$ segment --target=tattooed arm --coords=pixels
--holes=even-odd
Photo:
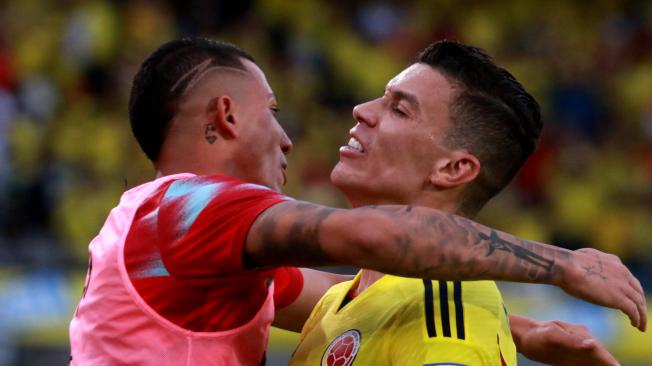
[[[276,204],[259,216],[252,226],[247,238],[246,251],[250,260],[260,266],[286,265],[307,266],[346,264],[402,276],[454,280],[472,280],[487,279],[550,284],[559,286],[570,294],[597,304],[620,309],[629,316],[634,326],[645,329],[647,316],[643,291],[638,282],[616,256],[589,249],[571,251],[545,244],[520,239],[509,234],[496,231],[462,217],[423,207],[401,206],[371,206],[352,209],[336,209],[299,201]]]

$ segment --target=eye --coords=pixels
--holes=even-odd
[[[270,109],[274,115],[275,117],[280,111],[280,109],[278,107],[274,106],[272,107],[270,107]]]
[[[408,117],[407,113],[403,112],[398,106],[398,104],[391,106],[391,108],[393,113],[394,113],[400,117],[403,118]]]

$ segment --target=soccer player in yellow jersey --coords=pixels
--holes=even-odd
[[[499,67],[481,50],[455,42],[441,41],[430,46],[420,54],[415,62],[388,83],[383,96],[358,106],[352,111],[357,124],[350,132],[350,142],[340,149],[340,160],[331,175],[332,182],[345,194],[354,207],[381,204],[426,206],[472,218],[488,201],[508,184],[535,148],[541,129],[540,111],[537,103],[507,71]],[[494,281],[461,282],[457,281],[408,279],[363,269],[354,279],[332,287],[322,298],[303,327],[300,343],[290,361],[294,366],[409,365],[515,365],[517,348],[527,356],[543,362],[561,365],[598,364],[618,364],[601,345],[595,343],[565,352],[544,352],[546,341],[522,328],[529,320],[519,317],[511,317],[514,338],[510,330],[510,320]],[[551,265],[545,258],[518,252],[518,248],[492,234],[484,238],[491,242],[487,255],[494,251],[512,251],[534,269]],[[558,331],[584,336],[588,334],[585,328],[562,323],[554,323]],[[410,248],[409,238],[395,237],[396,241]],[[396,209],[410,211],[412,206]],[[542,348],[531,346],[540,341]]]

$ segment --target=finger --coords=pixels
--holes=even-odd
[[[644,291],[638,279],[632,275],[631,280],[632,284],[639,294],[640,301],[636,303],[639,305],[639,309],[641,316],[641,320],[639,326],[640,331],[645,331],[647,326],[647,310],[646,299]]]
[[[638,328],[640,331],[645,332],[647,327],[647,310],[646,301],[644,297],[643,297],[641,301],[637,303],[637,305],[640,315],[639,325]]]
[[[630,283],[638,292],[644,296],[644,291],[640,282],[637,278],[630,273]]]
[[[582,347],[586,349],[596,348],[596,343],[595,339],[591,338],[586,338],[582,343]]]
[[[616,360],[614,356],[609,353],[603,345],[596,341],[594,342],[595,346],[592,352],[592,358],[590,365],[603,365],[614,366],[619,365],[618,361]]]
[[[634,326],[638,328],[639,330],[644,331],[646,327],[647,319],[647,309],[645,301],[645,297],[634,289],[630,288],[626,290],[626,296],[635,304],[638,315],[638,322]]]
[[[558,347],[562,347],[566,349],[585,350],[589,349],[594,346],[590,342],[592,338],[589,333],[587,337],[588,332],[584,332],[579,331],[579,327],[571,324],[567,324],[560,322],[556,322],[555,326],[548,334],[548,341],[552,344]]]
[[[647,322],[648,318],[646,300],[644,296],[643,306],[643,310],[641,320],[641,326],[639,329],[644,332],[646,331],[647,327]]]
[[[636,303],[638,311],[640,315],[639,318],[638,329],[643,332],[646,330],[647,324],[647,311],[646,300],[644,296],[639,295],[638,300]]]
[[[596,341],[593,336],[589,331],[584,325],[570,324],[572,323],[557,322],[557,325],[560,326],[565,334],[565,338],[568,341],[564,345],[571,348],[582,349],[587,350],[593,348],[595,345]]]
[[[626,296],[623,299],[618,307],[622,311],[629,317],[631,325],[638,328],[640,323],[640,316],[639,309],[635,301]]]

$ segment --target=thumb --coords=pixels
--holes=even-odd
[[[581,348],[589,349],[590,348],[594,347],[596,343],[595,339],[589,338],[587,338],[581,341]]]
[[[550,335],[553,337],[552,341],[557,344],[571,349],[589,349],[595,346],[595,341],[589,334],[588,336],[579,332],[572,332],[560,327],[557,331]]]

